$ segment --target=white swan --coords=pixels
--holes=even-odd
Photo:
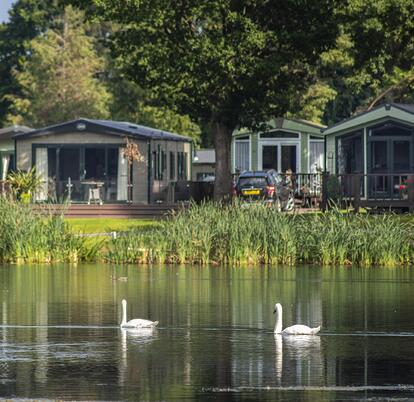
[[[320,326],[313,328],[303,325],[294,325],[286,328],[282,331],[282,307],[280,303],[276,303],[274,313],[276,313],[276,322],[274,332],[275,334],[290,335],[313,335],[317,334],[320,330]]]
[[[127,302],[124,298],[122,301],[122,307],[123,311],[122,316],[122,320],[120,326],[122,328],[146,328],[148,329],[153,328],[158,325],[158,321],[153,321],[142,319],[133,319],[129,321],[127,321]]]

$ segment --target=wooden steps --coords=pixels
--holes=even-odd
[[[176,204],[172,205],[166,204],[152,204],[148,205],[130,204],[109,204],[97,205],[75,204],[66,205],[52,204],[45,205],[39,205],[38,208],[47,209],[57,213],[64,212],[65,217],[78,218],[96,218],[100,217],[105,218],[124,218],[147,219],[160,219],[164,217],[172,211],[177,210],[183,207],[181,204]]]

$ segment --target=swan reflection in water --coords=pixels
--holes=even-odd
[[[137,345],[142,344],[146,344],[151,342],[155,340],[158,336],[158,331],[154,328],[121,328],[122,338],[122,348],[123,352],[126,352],[128,347],[128,343]]]
[[[283,336],[279,334],[275,334],[275,369],[277,384],[281,385],[283,373],[288,374],[295,374],[296,380],[295,379],[296,385],[301,385],[309,374],[307,374],[301,370],[304,368],[312,366],[312,376],[322,374],[317,372],[323,369],[321,354],[321,340],[319,336],[311,335],[303,335]]]
[[[153,328],[121,328],[121,348],[122,352],[121,357],[119,383],[124,384],[127,377],[128,355],[128,347],[144,347],[150,344],[158,338],[158,332],[156,328],[152,327]],[[130,358],[132,357],[130,352]]]

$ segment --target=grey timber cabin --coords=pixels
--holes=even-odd
[[[152,203],[169,202],[174,199],[174,188],[177,183],[190,181],[191,169],[192,140],[184,136],[127,122],[81,119],[75,120],[15,135],[16,168],[27,171],[33,166],[44,181],[35,198],[37,202],[50,201],[54,202],[67,201],[74,203],[96,202],[148,204]],[[127,140],[137,145],[141,159],[133,162],[131,170],[123,153]]]

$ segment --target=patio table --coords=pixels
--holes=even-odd
[[[101,189],[104,185],[105,184],[103,181],[85,180],[80,182],[83,185],[88,186],[88,205],[92,202],[90,201],[98,202],[101,206],[103,203],[101,196]]]

